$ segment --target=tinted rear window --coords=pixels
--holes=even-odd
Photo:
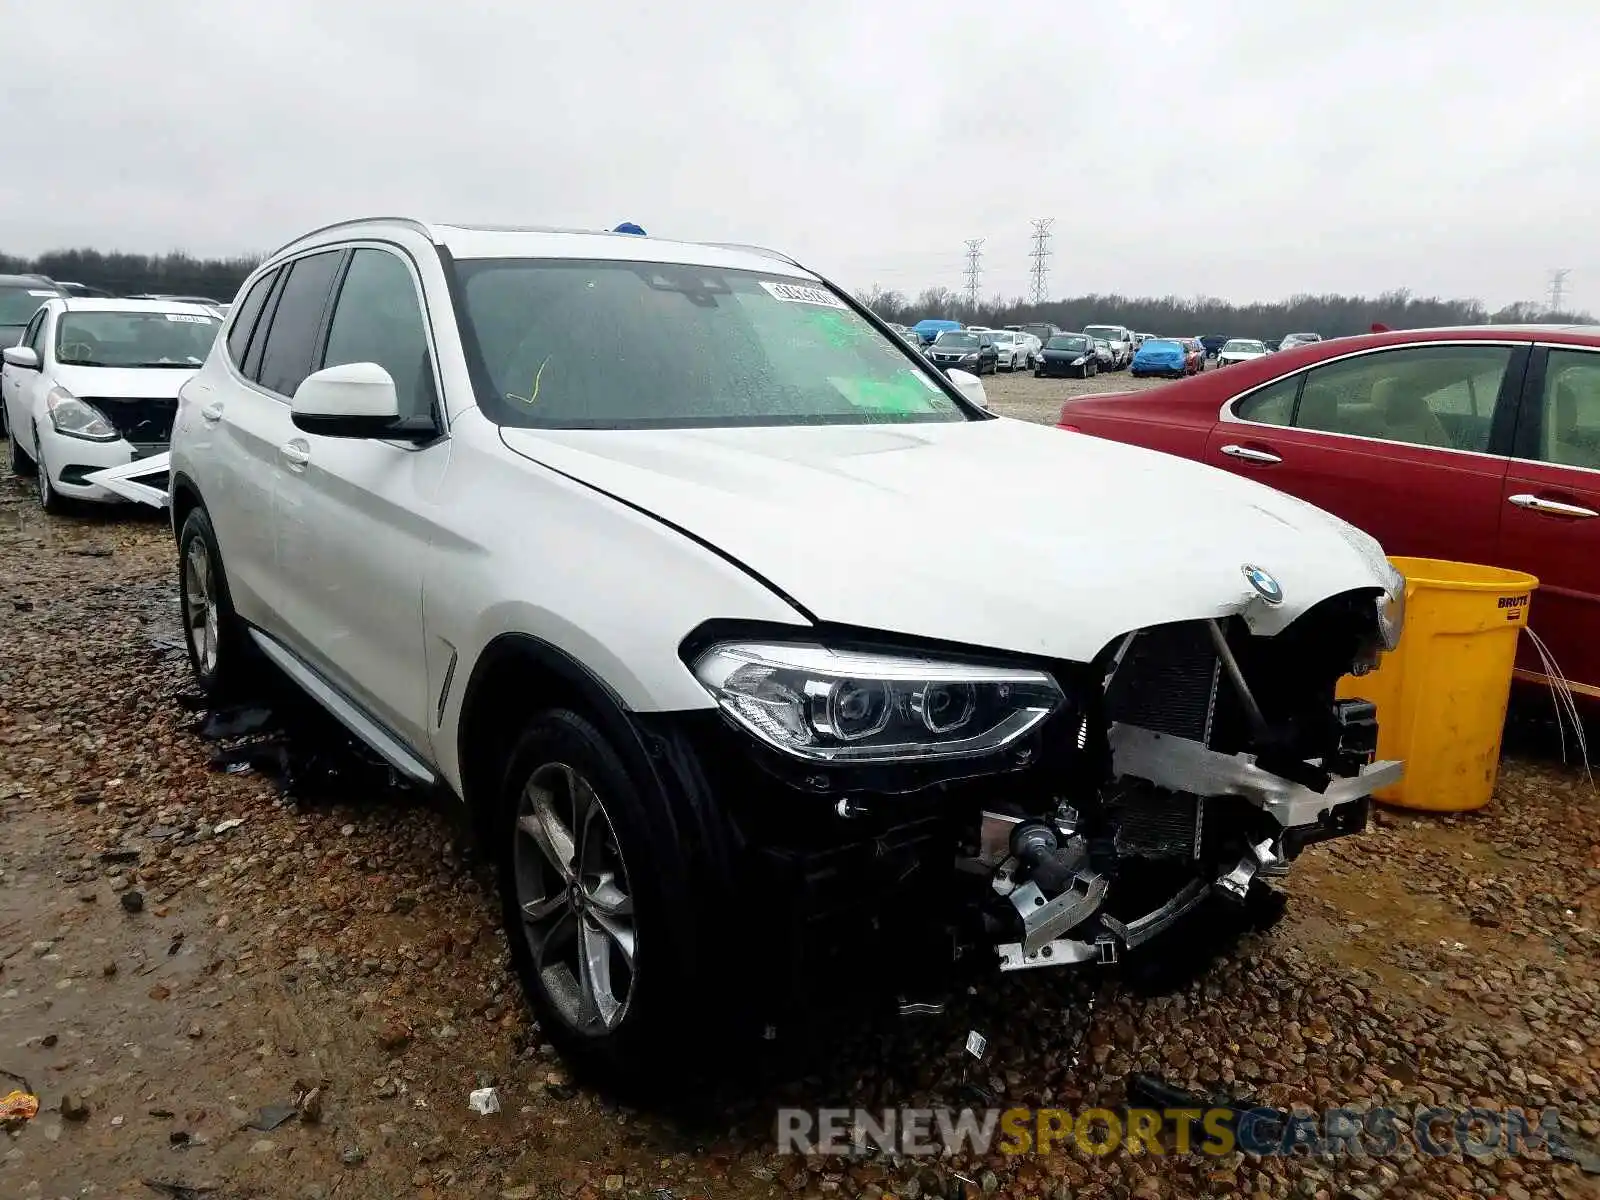
[[[259,379],[262,387],[290,398],[309,372],[316,340],[335,273],[344,251],[328,251],[297,260],[292,265],[274,314],[262,357]]]

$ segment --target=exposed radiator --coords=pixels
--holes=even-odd
[[[1204,743],[1210,742],[1221,666],[1205,622],[1184,622],[1139,630],[1123,657],[1106,691],[1107,713],[1112,720]]]
[[[1107,797],[1106,817],[1115,834],[1115,847],[1119,855],[1144,858],[1190,859],[1199,858],[1204,803],[1201,797],[1167,791],[1139,781],[1127,781],[1119,792]]]

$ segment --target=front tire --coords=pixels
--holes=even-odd
[[[15,476],[25,478],[34,474],[35,465],[32,459],[21,446],[20,439],[16,431],[12,431],[9,441],[9,450],[8,455],[10,472]]]
[[[67,503],[53,487],[48,467],[41,451],[35,460],[34,467],[40,507],[47,515],[61,515],[67,510]],[[37,434],[35,440],[37,445]]]
[[[249,681],[257,662],[243,624],[234,610],[214,529],[205,510],[197,507],[185,520],[179,539],[179,593],[184,632],[191,668],[199,688],[213,704],[241,694]]]
[[[515,746],[503,779],[496,816],[500,895],[512,962],[544,1034],[573,1068],[609,1085],[647,1089],[678,1077],[672,1067],[696,1042],[689,1032],[694,1005],[706,1010],[706,989],[695,985],[692,911],[684,849],[659,797],[637,785],[625,762],[598,728],[578,712],[553,708],[532,717]]]

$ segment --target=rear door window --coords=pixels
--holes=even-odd
[[[239,304],[234,314],[227,341],[229,355],[234,365],[242,370],[253,331],[277,276],[278,271],[272,271],[258,279]]]
[[[1546,363],[1543,394],[1540,399],[1538,460],[1551,464],[1600,471],[1600,354],[1594,351],[1550,349]]]
[[[290,266],[275,309],[262,353],[258,379],[262,388],[290,398],[309,372],[334,278],[345,252],[335,249],[295,260]]]

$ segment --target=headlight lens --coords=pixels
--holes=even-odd
[[[1077,366],[1082,366],[1086,360],[1086,356],[1081,356],[1073,361],[1072,365]]]
[[[95,441],[116,441],[120,435],[103,413],[90,404],[75,397],[63,387],[53,387],[46,397],[47,409],[54,429],[60,434]]]
[[[1398,647],[1404,627],[1406,603],[1406,581],[1403,574],[1391,567],[1387,590],[1377,598],[1377,619],[1380,638],[1385,650],[1392,651]]]
[[[979,756],[1001,750],[1042,723],[1066,698],[1054,679],[1045,673],[884,654],[838,651],[812,644],[722,643],[707,649],[693,664],[694,673],[735,723],[768,745],[804,760],[839,763],[914,762]]]

